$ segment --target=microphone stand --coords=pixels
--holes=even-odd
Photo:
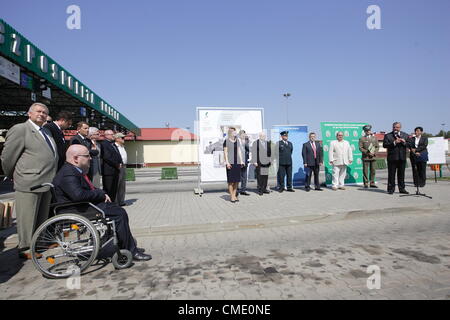
[[[415,194],[401,195],[399,196],[402,197],[406,197],[410,196],[419,197],[425,197],[431,199],[433,198],[423,193],[420,193],[419,188],[419,183],[417,165],[416,167],[417,161],[411,161],[411,167],[412,165],[414,179],[416,182],[416,192]],[[416,159],[418,158],[417,155],[413,155],[417,158]]]

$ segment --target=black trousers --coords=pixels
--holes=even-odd
[[[119,180],[119,172],[118,174],[110,175],[104,175],[102,178],[103,189],[108,195],[112,201],[113,202],[115,202],[118,188]]]
[[[103,203],[96,205],[105,212],[106,217],[109,218],[115,222],[116,231],[118,239],[120,249],[127,249],[134,255],[137,251],[137,245],[132,235],[129,225],[129,220],[127,212],[123,208],[119,206],[115,203]]]
[[[426,184],[426,173],[427,163],[425,162],[415,162],[417,161],[411,159],[411,163],[413,174],[413,178],[415,187],[419,186],[420,187],[424,187]]]
[[[285,178],[287,175],[287,187],[288,189],[292,189],[292,165],[279,165],[277,177],[278,179],[278,185],[280,189],[284,189],[285,185]]]
[[[397,181],[399,190],[404,190],[405,188],[405,182],[404,180],[405,176],[406,160],[403,161],[401,160],[397,161],[388,161],[388,192],[391,191],[395,191],[395,177],[397,174]]]
[[[310,189],[312,175],[314,174],[314,181],[315,187],[316,189],[320,188],[319,176],[320,172],[320,166],[318,165],[314,165],[316,166],[307,166],[308,169],[307,172],[305,179],[305,189]]]
[[[257,181],[257,188],[259,193],[264,192],[267,190],[268,178],[268,174],[261,174],[262,169],[263,169],[263,173],[264,171],[268,171],[268,168],[263,168],[259,167],[259,166],[255,169],[255,173]]]
[[[239,192],[246,192],[247,190],[248,171],[248,166],[245,166],[241,168],[240,175],[240,187],[238,191]]]

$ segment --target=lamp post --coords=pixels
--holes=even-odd
[[[287,120],[287,124],[289,124],[289,119],[288,104],[288,100],[291,95],[290,93],[286,93],[283,95],[286,99],[286,112]]]

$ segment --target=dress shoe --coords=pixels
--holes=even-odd
[[[250,196],[250,194],[244,191],[245,192],[241,192],[240,194],[246,196]]]
[[[323,189],[319,188],[315,188],[316,191],[323,191]]]
[[[137,251],[140,253],[144,253],[146,250],[143,248],[137,248]]]
[[[279,193],[283,193],[284,191],[284,189],[282,188],[278,190]]]
[[[258,192],[258,194],[259,196],[263,196],[263,192]]]
[[[404,189],[402,190],[400,190],[399,193],[402,194],[409,194],[409,192]]]
[[[375,185],[370,185],[370,188],[379,188]]]
[[[138,261],[147,261],[152,259],[152,256],[147,254],[143,254],[143,253],[138,252],[133,255],[133,260]]]
[[[288,192],[295,192],[295,190],[291,188],[287,189]]]
[[[394,193],[394,191],[388,191],[389,196],[390,195],[393,195]]]
[[[346,188],[344,187],[339,187],[340,190],[346,190]]]
[[[266,190],[262,193],[268,194],[272,193],[268,190]]]
[[[305,188],[305,190],[306,192],[310,192],[310,188]]]
[[[364,185],[365,190],[366,189],[370,187],[368,185]]]

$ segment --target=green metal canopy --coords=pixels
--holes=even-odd
[[[119,130],[128,130],[140,136],[140,129],[115,108],[100,97],[87,86],[24,37],[2,19],[0,19],[0,103],[1,129],[7,129],[25,117],[29,107],[34,101],[46,103],[52,111],[68,110],[74,113],[74,120],[86,121],[93,125],[101,126],[100,129],[107,128]],[[44,93],[41,89],[51,88]]]

